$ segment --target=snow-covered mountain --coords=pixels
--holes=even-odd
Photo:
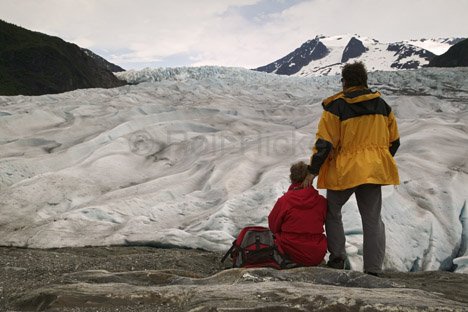
[[[376,40],[356,35],[331,36],[330,37],[318,36],[312,40],[307,41],[294,51],[282,58],[272,63],[255,69],[259,71],[284,75],[309,76],[332,75],[339,74],[343,65],[350,60],[356,60],[363,61],[366,65],[369,71],[375,71],[379,70],[388,71],[404,69],[416,69],[428,64],[429,62],[436,54],[431,52],[429,48],[437,52],[442,51],[458,41],[445,39],[430,41],[425,40],[410,42],[382,43]],[[424,43],[428,48],[422,48]]]
[[[457,37],[453,38],[448,38],[426,39],[416,39],[406,40],[402,43],[408,44],[422,48],[431,52],[436,55],[440,55],[448,51],[449,48],[458,43],[464,40],[466,38],[460,38]]]
[[[309,159],[318,121],[322,112],[321,99],[340,90],[339,76],[311,77],[287,77],[234,68],[204,67],[200,68],[155,69],[125,72],[116,74],[132,84],[112,89],[88,89],[53,95],[0,97],[0,245],[46,248],[72,246],[146,244],[156,246],[180,246],[213,250],[227,250],[241,227],[249,225],[266,225],[268,215],[275,202],[287,189],[290,163]],[[412,271],[442,269],[468,273],[468,179],[466,149],[468,145],[468,68],[445,69],[425,68],[420,70],[370,73],[370,86],[381,91],[397,116],[401,137],[401,146],[396,156],[402,185],[383,187],[383,216],[387,232],[387,251],[384,266],[389,270]],[[348,252],[353,270],[362,270],[362,229],[356,202],[352,199],[343,209]]]

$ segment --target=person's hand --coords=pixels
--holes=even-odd
[[[313,181],[315,179],[316,175],[315,175],[308,173],[302,184],[302,187],[305,188],[312,187]]]

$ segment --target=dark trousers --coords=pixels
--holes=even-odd
[[[331,190],[327,190],[328,209],[326,223],[326,231],[328,243],[328,249],[330,253],[330,260],[337,258],[346,259],[345,242],[345,236],[343,227],[341,210],[343,206],[354,192],[362,221],[363,233],[363,247],[364,271],[371,272],[381,272],[385,253],[385,226],[381,219],[381,208],[382,204],[381,185],[369,184],[365,184],[353,188],[339,191]]]

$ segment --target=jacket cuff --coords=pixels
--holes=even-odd
[[[309,173],[313,175],[318,175],[319,171],[320,168],[315,168],[310,165],[308,165],[307,168]]]
[[[322,139],[318,139],[315,144],[316,152],[311,158],[311,163],[309,167],[308,168],[310,173],[315,175],[319,175],[320,168],[327,158],[329,154],[333,147],[331,143],[327,141]]]

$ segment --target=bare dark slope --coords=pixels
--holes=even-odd
[[[459,42],[453,46],[445,53],[439,56],[434,57],[430,62],[428,66],[431,67],[468,67],[468,39],[462,40],[464,41]]]
[[[64,92],[82,88],[110,88],[120,86],[125,83],[116,78],[113,73],[75,44],[68,43],[57,37],[50,36],[38,32],[34,32],[0,20],[0,95],[37,95]]]

